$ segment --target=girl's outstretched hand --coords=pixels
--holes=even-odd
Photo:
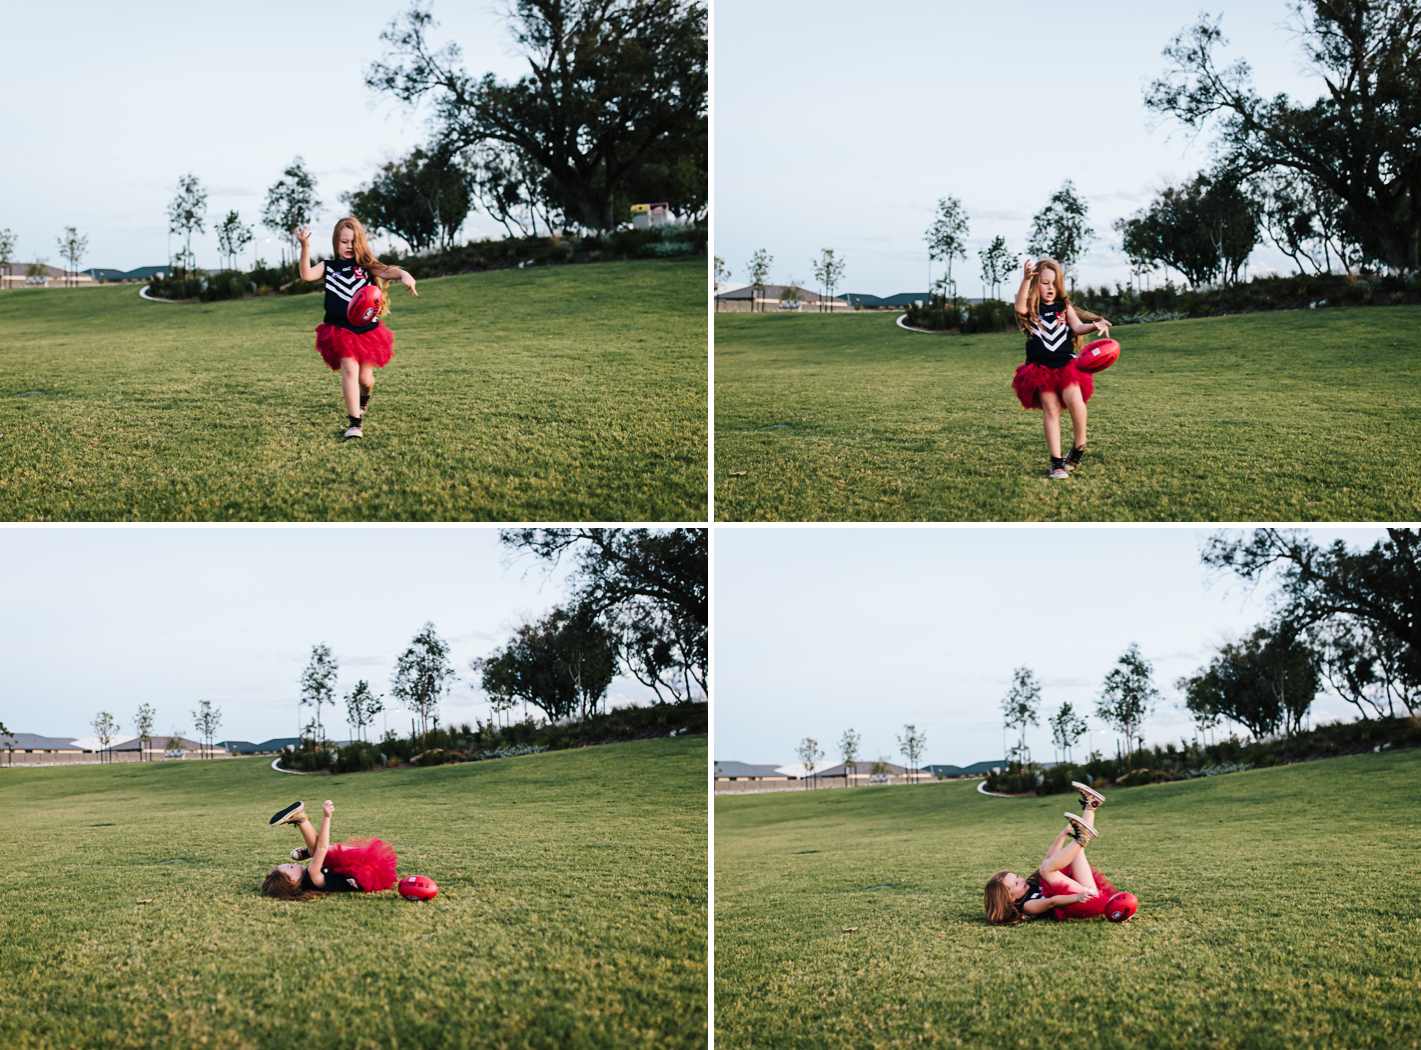
[[[1029,257],[1025,260],[1024,267],[1024,277],[1028,280],[1035,276],[1036,268],[1033,264],[1031,259]]]
[[[323,812],[326,817],[333,815],[334,809],[333,801],[327,799],[323,804]]]
[[[406,271],[401,278],[401,282],[409,288],[411,294],[417,297],[416,284],[416,280]]]
[[[1097,895],[1095,891],[1087,890],[1082,890],[1076,897],[1077,902],[1085,902]]]
[[[1107,335],[1111,326],[1110,322],[1102,318],[1092,322],[1097,331]]]
[[[303,247],[309,247],[309,243],[311,232],[309,227],[303,225],[296,228],[295,233],[297,240],[301,243]]]

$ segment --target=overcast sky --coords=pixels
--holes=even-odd
[[[337,197],[368,182],[381,164],[428,140],[425,118],[365,89],[363,71],[383,53],[380,34],[406,5],[355,0],[330,5],[251,0],[240,5],[204,3],[151,9],[79,0],[73,3],[13,3],[4,5],[4,65],[9,103],[0,109],[0,140],[5,158],[0,225],[18,235],[17,260],[62,266],[56,241],[69,225],[88,238],[88,251],[80,266],[125,269],[165,264],[170,256],[166,209],[181,176],[191,171],[208,190],[207,232],[193,238],[197,265],[214,269],[219,263],[214,225],[235,208],[261,241],[276,236],[258,221],[267,191],[297,155],[305,157],[324,205],[313,244],[329,246],[328,232],[345,211]],[[458,42],[467,72],[515,79],[524,72],[496,3],[434,1],[435,42]],[[502,228],[482,215],[471,214],[463,234],[503,236]],[[280,245],[255,243],[243,259],[249,265],[254,253],[275,264]]]
[[[883,295],[927,289],[929,266],[923,239],[940,197],[957,196],[970,217],[969,258],[953,265],[961,295],[982,295],[978,250],[1002,234],[1013,251],[1024,252],[1032,217],[1068,178],[1087,201],[1097,240],[1079,267],[1082,285],[1129,280],[1128,267],[1110,223],[1147,205],[1155,192],[1208,166],[1207,140],[1192,144],[1183,133],[1148,129],[1142,89],[1161,73],[1160,51],[1198,15],[1199,7],[1120,0],[1020,0],[1011,4],[893,0],[867,6],[851,0],[783,0],[768,7],[753,0],[715,0],[714,245],[741,283],[753,251],[763,248],[774,257],[771,281],[812,283],[811,260],[830,247],[848,261],[842,290]],[[1325,92],[1323,83],[1305,72],[1284,0],[1203,5],[1222,17],[1228,58],[1245,57],[1255,69],[1255,86],[1264,97],[1283,91],[1309,103]],[[1249,272],[1292,266],[1276,249],[1258,249]]]
[[[428,620],[447,643],[460,678],[441,708],[441,725],[491,717],[469,663],[505,643],[516,626],[545,614],[569,593],[562,572],[549,576],[527,556],[507,567],[495,528],[363,528],[0,528],[0,549],[6,569],[5,601],[0,604],[0,664],[5,670],[0,719],[11,731],[85,738],[99,710],[112,712],[128,736],[137,707],[146,701],[157,709],[156,732],[193,731],[192,710],[205,698],[222,709],[218,738],[261,740],[297,733],[299,680],[315,643],[329,644],[341,668],[337,692],[342,698],[362,678],[386,698],[387,713],[375,728],[408,729],[409,717],[387,695],[395,661]],[[650,700],[650,693],[633,680],[618,679],[609,693],[609,706]],[[345,739],[343,704],[323,716],[330,732]]]
[[[1148,742],[1162,744],[1193,733],[1173,681],[1204,666],[1218,645],[1268,618],[1267,589],[1254,593],[1226,578],[1212,583],[1199,559],[1199,542],[1214,531],[1179,528],[720,528],[715,537],[714,759],[776,765],[792,764],[800,740],[813,736],[829,758],[838,759],[837,743],[849,727],[861,733],[860,757],[902,761],[895,738],[909,722],[928,736],[926,763],[965,765],[1003,758],[1002,702],[1015,667],[1029,666],[1043,687],[1041,726],[1028,730],[1028,742],[1038,760],[1053,758],[1047,717],[1066,703],[1090,716],[1090,747],[1113,754],[1117,736],[1093,715],[1100,683],[1132,641],[1151,662],[1164,699],[1143,729]],[[1337,538],[1367,548],[1386,535],[1382,528],[1308,530],[1322,544]],[[1313,709],[1313,723],[1353,718],[1356,710],[1332,695],[1320,695]]]

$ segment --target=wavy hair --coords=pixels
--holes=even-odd
[[[332,235],[333,259],[340,259],[340,238],[342,229],[350,228],[353,232],[353,251],[354,261],[370,273],[381,293],[381,304],[378,316],[384,317],[389,311],[388,281],[382,275],[386,268],[375,256],[368,243],[366,232],[358,219],[352,216],[346,216],[337,221]]]
[[[994,925],[1013,925],[1022,921],[1023,915],[1019,906],[1004,883],[1004,877],[1010,873],[1004,870],[993,875],[986,885],[984,892],[984,904],[987,921]]]
[[[261,884],[261,891],[263,895],[286,901],[306,901],[315,899],[323,895],[312,890],[302,891],[300,884],[293,881],[277,868],[273,867]]]
[[[1029,335],[1040,322],[1041,293],[1040,288],[1042,270],[1049,268],[1056,274],[1056,296],[1054,301],[1063,310],[1072,305],[1066,291],[1065,276],[1062,266],[1056,261],[1049,258],[1038,259],[1035,274],[1032,278],[1027,295],[1027,312],[1017,314],[1019,328]]]

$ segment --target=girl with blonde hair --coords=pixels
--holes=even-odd
[[[393,336],[380,320],[390,309],[386,289],[390,280],[400,280],[416,296],[416,280],[401,267],[384,265],[374,256],[361,223],[354,217],[340,218],[333,232],[333,259],[311,265],[309,259],[310,227],[300,225],[295,232],[301,247],[298,271],[303,282],[325,281],[325,319],[317,328],[316,349],[331,369],[341,372],[349,425],[344,434],[345,439],[363,438],[363,420],[372,394],[374,367],[384,367],[392,357]],[[378,287],[382,296],[379,315],[358,327],[346,316],[352,297],[368,284]]]
[[[1041,409],[1050,463],[1048,478],[1064,479],[1081,463],[1086,447],[1087,403],[1093,392],[1093,377],[1074,367],[1080,336],[1093,331],[1105,333],[1111,325],[1102,318],[1084,324],[1066,295],[1064,273],[1059,263],[1046,257],[1034,264],[1028,257],[1014,305],[1019,327],[1027,335],[1026,360],[1016,371],[1011,384],[1024,409]],[[1072,417],[1073,449],[1066,457],[1061,454],[1060,415],[1063,404]]]
[[[1072,782],[1080,793],[1083,816],[1065,814],[1068,824],[1055,840],[1045,859],[1031,877],[1023,878],[1012,871],[1000,871],[991,877],[984,890],[984,905],[988,922],[997,925],[1010,925],[1039,918],[1048,913],[1057,919],[1081,918],[1102,915],[1117,890],[1108,879],[1088,863],[1083,849],[1100,834],[1094,829],[1095,811],[1104,801],[1104,796],[1084,784]]]

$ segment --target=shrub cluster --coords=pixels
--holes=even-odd
[[[1072,792],[1071,781],[1112,784],[1123,787],[1190,779],[1276,765],[1392,749],[1421,747],[1421,718],[1384,718],[1326,725],[1288,737],[1243,741],[1232,735],[1226,740],[1208,746],[1188,741],[1135,751],[1130,757],[1105,758],[1095,751],[1084,764],[1061,763],[1048,769],[1034,764],[1011,767],[987,777],[987,790],[1010,794],[1050,795]]]
[[[708,732],[708,706],[707,702],[618,708],[582,721],[563,724],[540,722],[530,716],[507,725],[479,722],[474,726],[440,727],[404,738],[390,730],[379,743],[357,742],[341,747],[307,741],[301,749],[282,755],[281,766],[305,772],[329,771],[333,773],[359,772],[381,766],[428,766],[511,757],[544,751]]]
[[[241,298],[258,292],[258,284],[253,275],[245,274],[234,270],[212,275],[201,269],[188,270],[175,266],[166,277],[153,276],[149,283],[149,294],[164,299],[211,301]]]
[[[1015,310],[1013,304],[998,300],[988,300],[970,304],[961,299],[949,300],[939,295],[933,295],[929,301],[920,306],[913,304],[908,307],[906,321],[909,326],[937,331],[956,331],[964,334],[996,332],[1016,328]]]

